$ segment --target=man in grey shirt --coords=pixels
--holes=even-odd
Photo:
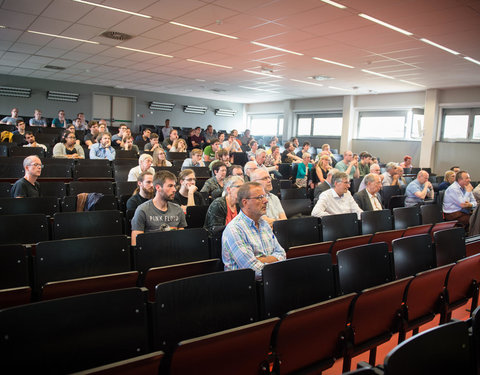
[[[175,185],[176,183],[176,178],[174,174],[168,171],[161,171],[155,174],[153,183],[156,193],[153,199],[144,203],[137,207],[135,214],[132,220],[132,225],[131,242],[132,246],[136,246],[136,236],[146,232],[182,229],[187,226],[185,215],[180,206],[172,202],[176,191]]]

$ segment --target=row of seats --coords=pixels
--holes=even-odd
[[[444,315],[450,306],[458,307],[454,296],[459,295],[468,300],[475,289],[474,302],[478,297],[478,288],[471,288],[478,279],[480,256],[470,257],[453,264],[426,270],[395,281],[385,244],[378,243],[344,250],[338,253],[338,282],[335,278],[330,257],[325,254],[293,259],[268,265],[263,269],[263,285],[255,285],[253,270],[244,270],[212,273],[158,284],[155,288],[155,301],[146,306],[147,297],[140,289],[134,288],[60,299],[21,306],[0,311],[2,329],[3,351],[6,355],[6,365],[15,364],[18,370],[43,369],[53,373],[78,371],[161,349],[168,356],[165,365],[175,366],[176,346],[180,341],[252,323],[264,318],[286,315],[280,320],[259,322],[271,326],[264,340],[264,356],[261,363],[255,364],[268,370],[267,355],[272,348],[275,355],[274,367],[285,373],[302,370],[321,370],[330,367],[336,358],[344,357],[344,370],[348,370],[352,356],[371,350],[371,362],[375,363],[375,348],[382,343],[388,341],[396,331],[402,341],[406,333],[433,319],[438,312]],[[24,353],[33,353],[29,361],[18,361]],[[237,350],[248,350],[248,342],[240,342]],[[229,331],[214,335],[229,340]],[[152,345],[148,346],[147,334],[152,336]],[[152,321],[146,319],[148,307]],[[416,254],[411,253],[411,262],[415,261]],[[262,305],[258,305],[257,292]],[[46,336],[49,342],[42,345]]]

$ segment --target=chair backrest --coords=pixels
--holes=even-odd
[[[395,277],[398,279],[405,277],[414,275],[420,272],[437,267],[436,266],[435,252],[432,245],[431,238],[427,233],[418,235],[396,239],[392,241],[394,269]]]
[[[435,224],[443,221],[442,207],[438,204],[426,204],[420,206],[421,216],[422,220],[422,224]]]
[[[395,347],[385,358],[384,365],[385,375],[415,374],[475,374],[474,367],[474,358],[472,352],[468,331],[467,323],[463,321],[456,321],[432,328],[416,335]]]
[[[52,373],[70,373],[98,366],[144,354],[149,351],[148,345],[146,299],[145,291],[139,288],[131,288],[105,292],[88,294],[25,305],[11,308],[0,311],[0,328],[2,334],[2,367],[6,373],[31,373],[35,372]],[[24,359],[27,354],[28,360]],[[3,338],[8,336],[8,340]]]
[[[210,169],[206,166],[204,167],[194,167],[190,168],[193,169],[197,178],[208,178],[212,177]],[[237,154],[236,152],[234,155]]]
[[[270,342],[273,330],[279,319],[275,318],[197,338],[180,342],[173,355],[169,375],[179,375],[199,373],[213,375],[236,374],[260,374],[269,372],[268,354],[270,350]],[[240,350],[242,359],[238,357]]]
[[[53,164],[46,164],[44,168],[42,170],[41,177],[44,178],[58,178],[71,179],[72,177],[72,169],[71,165]],[[45,159],[43,160],[47,160],[49,159]]]
[[[138,161],[138,156],[135,150],[116,150],[115,158],[118,159],[134,159]]]
[[[461,227],[457,227],[455,228],[441,230],[434,233],[435,249],[436,252],[437,266],[452,263],[466,257],[465,236],[465,230]]]
[[[188,226],[188,228],[202,228],[205,222],[205,219],[208,209],[209,206],[187,206],[186,219]]]
[[[132,166],[133,165],[129,165],[119,164],[121,165],[115,164],[114,167],[114,176],[115,180],[117,183],[122,182],[127,182],[128,177],[130,170],[134,167],[138,165],[138,161],[136,161],[136,163]],[[135,183],[136,186],[137,182],[135,181],[130,181]]]
[[[345,213],[347,214],[330,215],[322,217],[320,221],[321,226],[322,230],[323,241],[335,240],[339,238],[350,237],[355,236],[359,234],[359,229],[357,217],[357,213]]]
[[[290,247],[314,243],[318,243],[320,239],[319,231],[318,218],[314,217],[305,217],[301,218],[298,218],[286,220],[278,220],[274,222],[273,227],[274,234],[282,247],[287,251]]]
[[[24,287],[20,287],[5,289],[0,289],[0,309],[4,309],[10,307],[16,306],[23,305],[30,303],[32,299],[32,294],[31,287],[27,286],[22,286]]]
[[[291,310],[317,303],[335,297],[335,279],[331,260],[329,254],[319,254],[315,255],[302,257],[291,259],[285,261],[268,264],[262,269],[264,313],[264,318],[279,317]]]
[[[193,229],[186,229],[181,231],[151,232],[144,233],[137,236],[137,244],[135,250],[135,267],[143,276],[149,268],[184,263],[209,259],[209,255],[208,232],[202,228],[195,228]]]
[[[279,172],[285,180],[289,180],[292,175],[292,165],[288,163],[282,163],[278,165],[279,169],[278,170]]]
[[[402,236],[405,237],[418,235],[423,234],[429,234],[432,228],[433,224],[424,224],[415,226],[411,227],[408,227],[404,232]]]
[[[130,248],[128,238],[122,234],[115,236],[108,236],[49,241],[37,243],[36,255],[34,264],[36,284],[39,289],[47,282],[71,279],[130,271],[131,270],[130,253]]]
[[[46,215],[42,214],[19,214],[15,215],[0,215],[0,237],[3,244],[10,244],[14,243],[19,244],[32,244],[41,241],[45,241],[49,240],[49,226]]]
[[[26,249],[24,246],[17,244],[12,244],[8,245],[0,245],[0,289],[4,289],[30,285],[29,276],[29,263]]]
[[[400,195],[401,193],[400,189],[398,185],[393,185],[395,186],[383,186],[380,193],[381,193],[382,198],[384,207],[389,208],[389,204],[391,196]]]
[[[155,329],[153,333],[155,347],[170,352],[175,344],[183,340],[193,338],[227,329],[236,327],[258,321],[258,314],[254,271],[250,269],[243,269],[233,271],[213,273],[176,280],[156,285],[155,301],[153,312],[154,325]]]
[[[394,221],[394,225],[395,229],[405,229],[408,227],[417,226],[421,224],[419,206],[412,206],[410,207],[402,207],[394,208],[393,211]]]
[[[288,199],[280,202],[288,219],[296,215],[300,215],[309,216],[312,210],[312,203],[310,199]]]
[[[401,229],[399,230],[392,230],[381,232],[377,232],[374,234],[370,240],[370,243],[384,242],[387,243],[390,253],[392,250],[392,242],[394,239],[401,238],[405,230]]]
[[[60,211],[60,206],[57,197],[47,196],[48,197],[25,198],[20,199],[14,198],[0,198],[0,215],[29,214],[43,214],[48,216],[52,216],[55,213]]]
[[[115,184],[115,188],[116,196],[119,197],[126,195],[131,196],[136,188],[138,186],[136,181],[117,181]]]
[[[123,234],[123,221],[122,212],[115,210],[107,210],[103,211],[68,212],[55,213],[54,217],[53,228],[53,238],[57,240],[62,239],[84,237],[119,235]]]
[[[393,211],[393,209],[397,208],[401,208],[405,206],[405,195],[395,195],[391,196],[388,204],[388,208]]]
[[[276,337],[273,344],[277,360],[276,361],[277,373],[288,374],[301,370],[318,371],[331,367],[341,354],[345,344],[341,339],[345,334],[349,310],[355,294],[354,293],[310,306],[291,311],[283,318],[279,325]]]
[[[463,302],[467,302],[469,298],[476,298],[473,304],[475,307],[478,300],[478,284],[480,281],[480,255],[477,254],[466,258],[459,260],[449,272],[446,281],[446,293],[447,303],[452,306]]]
[[[375,243],[355,247],[339,251],[337,255],[339,278],[339,293],[346,294],[353,292],[357,292],[367,288],[393,281],[393,275],[391,269],[391,264],[386,243]]]
[[[14,164],[1,163],[0,166],[0,176],[3,178],[13,178],[18,179],[24,176],[24,171],[22,163]],[[13,159],[9,158],[7,159],[10,161]]]
[[[291,247],[287,250],[287,259],[291,259],[293,258],[312,255],[321,254],[329,254],[333,243],[333,241],[325,241],[323,242],[297,246]]]
[[[233,164],[237,165],[241,165],[243,167],[249,160],[247,154],[244,152],[234,152],[233,155]]]
[[[35,155],[41,158],[45,157],[45,150],[41,147],[28,147],[16,146],[18,147],[14,147],[10,148],[9,153],[10,156],[20,156],[24,157],[32,155]]]
[[[364,234],[364,235],[342,238],[337,239],[333,244],[330,250],[331,255],[333,264],[337,264],[336,256],[338,251],[353,247],[359,246],[363,245],[368,244],[372,236],[371,234]]]
[[[171,152],[167,151],[166,154],[167,161],[168,160],[184,160],[189,157],[187,152]]]
[[[171,266],[155,267],[151,268],[147,271],[143,285],[149,290],[149,300],[154,302],[155,296],[155,286],[158,284],[183,278],[205,274],[210,273],[223,271],[224,267],[220,259],[211,259],[193,262],[170,265]]]
[[[307,193],[305,188],[292,188],[288,189],[280,189],[281,196],[281,200],[296,199],[307,199]]]
[[[67,195],[67,185],[62,181],[43,181],[40,184],[41,197],[51,196],[61,198]]]
[[[11,197],[10,192],[12,186],[10,182],[0,182],[0,197]]]
[[[74,181],[69,183],[69,195],[76,195],[82,193],[94,193],[92,192],[101,193],[107,195],[113,195],[114,193],[113,187],[113,183],[109,181]]]
[[[113,195],[103,195],[95,204],[91,210],[119,210],[117,198]],[[77,205],[77,196],[66,196],[62,199],[61,204],[62,212],[75,212]]]
[[[378,232],[385,231],[393,229],[393,221],[391,211],[387,209],[383,210],[373,211],[365,211],[361,213],[362,234],[372,234]]]

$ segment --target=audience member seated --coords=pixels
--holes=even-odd
[[[34,113],[34,117],[29,120],[29,125],[31,126],[46,127],[47,125],[46,120],[42,117],[42,113],[41,110],[37,109],[35,109]]]
[[[376,174],[380,176],[380,180],[383,181],[383,176],[381,173],[381,169],[379,165],[380,164],[374,163],[370,165],[370,173]],[[361,182],[359,186],[358,191],[364,190],[366,186],[365,183],[365,177]]]
[[[106,124],[100,123],[99,124],[99,133],[103,133],[108,132],[108,129]]]
[[[307,141],[303,143],[302,149],[297,152],[296,155],[297,156],[301,158],[302,158],[303,154],[307,152],[308,154],[311,145],[310,142]]]
[[[306,151],[302,156],[302,162],[298,164],[297,173],[295,177],[295,185],[299,188],[306,188],[310,187],[312,189],[315,187],[311,179],[309,181],[309,177],[311,177],[311,173],[309,176],[309,171],[311,171],[314,167],[312,163],[310,163],[311,159],[311,155]]]
[[[256,161],[249,161],[244,165],[244,169],[245,181],[250,181],[250,177],[252,173],[253,172],[259,168]]]
[[[278,165],[282,163],[281,157],[280,150],[279,146],[275,145],[273,145],[267,152],[267,156],[265,162],[266,167],[269,168],[275,167],[275,170],[278,170]]]
[[[165,121],[165,125],[162,129],[163,140],[169,138],[170,133],[172,129],[170,126],[170,119],[166,119]]]
[[[205,147],[203,153],[204,157],[204,161],[211,162],[216,159],[216,154],[220,149],[219,145],[220,145],[219,141],[217,138],[213,138],[208,146]]]
[[[266,213],[261,217],[268,222],[271,227],[273,227],[273,222],[277,220],[286,220],[287,218],[279,198],[274,194],[270,193],[273,189],[272,180],[268,172],[263,169],[259,168],[251,173],[251,181],[260,183],[265,191],[267,199]]]
[[[204,205],[204,201],[202,196],[197,190],[195,173],[193,169],[183,169],[179,174],[178,179],[179,185],[175,194],[174,202],[181,206],[184,213],[186,213],[187,206],[200,206]]]
[[[322,152],[318,154],[316,159],[318,162],[319,157],[325,153],[326,154],[330,157],[330,164],[333,166],[331,167],[335,167],[336,163],[336,161],[334,157],[333,158],[333,154],[330,149],[330,145],[328,144],[323,144],[321,148],[322,150]]]
[[[315,173],[319,182],[319,183],[323,183],[327,177],[328,172],[333,168],[330,164],[330,157],[327,155],[322,155],[319,159],[317,163],[315,165]]]
[[[315,188],[314,193],[314,203],[318,200],[320,195],[324,192],[332,188],[333,184],[332,179],[335,174],[339,172],[336,168],[331,168],[333,169],[330,169],[324,181]]]
[[[302,158],[300,158],[294,154],[295,147],[294,146],[291,142],[286,142],[284,146],[285,150],[282,152],[281,157],[281,162],[284,163],[298,163],[302,162]]]
[[[76,137],[75,133],[67,130],[63,133],[61,141],[54,146],[53,151],[53,158],[64,158],[83,159],[85,156],[83,148],[76,142]]]
[[[227,141],[224,141],[222,145],[222,149],[224,149],[228,151],[229,153],[238,152],[242,152],[240,144],[236,141],[236,137],[233,131],[229,136]]]
[[[274,151],[272,150],[274,146],[277,146],[278,138],[275,136],[271,138],[269,142],[269,147],[267,151],[267,155],[269,155]]]
[[[78,113],[77,116],[78,119],[80,119],[79,123],[75,124],[76,130],[87,130],[87,126],[88,124],[85,118],[85,117],[84,113]]]
[[[225,140],[225,133],[221,132],[218,133],[219,146],[221,150],[223,147],[223,143]]]
[[[411,168],[413,167],[412,162],[412,157],[408,155],[405,155],[403,159],[404,161],[398,165],[405,169],[406,168]]]
[[[187,226],[185,215],[179,205],[173,202],[176,190],[176,176],[172,173],[168,171],[161,171],[155,174],[153,182],[155,193],[154,198],[138,206],[131,223],[132,228],[131,239],[132,246],[136,246],[136,239],[137,235],[147,232],[158,231],[164,231],[182,229]]]
[[[242,144],[241,140],[239,139],[239,135],[238,130],[234,129],[233,128],[232,132],[234,136],[235,141],[237,142],[240,147]]]
[[[465,171],[459,171],[455,177],[455,181],[446,189],[443,202],[443,209],[445,220],[450,221],[457,220],[465,229],[468,234],[469,220],[473,209],[478,205],[472,192],[473,190],[469,173]]]
[[[86,146],[90,149],[93,144],[97,143],[97,138],[99,134],[99,127],[98,122],[94,121],[90,121],[88,125],[89,127],[90,133],[87,133],[84,137],[84,142]]]
[[[365,178],[366,188],[354,194],[354,199],[358,205],[363,211],[383,210],[382,199],[379,193],[382,187],[382,182],[379,175],[371,173],[366,175]]]
[[[293,145],[294,149],[298,148],[299,147],[299,143],[298,138],[294,137],[291,137],[289,142]],[[302,157],[300,156],[299,156],[300,158]]]
[[[150,142],[151,129],[147,128],[145,128],[142,132],[142,134],[137,135],[137,136],[134,141],[134,143],[146,143]]]
[[[153,152],[153,166],[162,167],[172,167],[172,163],[166,159],[166,153],[164,149],[160,148],[159,148]]]
[[[150,171],[146,171],[141,173],[137,178],[137,187],[130,198],[126,201],[126,209],[135,211],[138,206],[153,198],[154,194],[153,179],[154,174]]]
[[[363,177],[368,174],[370,173],[370,166],[372,163],[372,155],[366,151],[362,152],[359,154],[360,161],[358,164],[359,173],[359,177]]]
[[[13,131],[12,141],[16,143],[18,145],[22,145],[27,144],[27,142],[25,138],[25,122],[22,120],[18,120],[16,124],[17,130]]]
[[[201,127],[196,127],[194,130],[194,132],[191,138],[192,146],[195,148],[201,148],[204,146],[205,142],[205,140],[202,134],[201,135],[202,131]]]
[[[214,177],[209,178],[205,183],[201,190],[202,193],[207,193],[210,195],[214,190],[219,189],[223,190],[224,180],[226,176],[227,166],[222,162],[216,162],[212,168],[213,174],[214,172]]]
[[[128,176],[127,181],[137,181],[139,176],[143,173],[148,171],[149,172],[153,175],[155,172],[154,168],[151,167],[153,162],[153,158],[151,155],[147,154],[142,154],[139,158],[139,165],[135,167],[130,170]]]
[[[249,147],[249,151],[247,151],[247,156],[248,160],[252,161],[255,160],[255,155],[258,149],[258,142],[252,139],[249,143],[248,145]]]
[[[124,136],[122,143],[121,150],[125,150],[127,151],[134,150],[138,156],[139,153],[139,149],[137,145],[135,144],[134,143],[134,139],[132,135],[131,134]]]
[[[405,184],[404,180],[400,176],[403,175],[403,168],[398,166],[398,164],[394,162],[390,162],[386,164],[386,171],[382,174],[383,178],[382,185],[385,186],[404,186]]]
[[[191,157],[184,160],[181,169],[182,170],[193,167],[204,167],[205,165],[203,161],[202,162],[202,157],[203,153],[201,149],[197,148],[194,148],[190,153]]]
[[[112,136],[112,145],[114,148],[118,148],[122,147],[123,140],[126,134],[127,126],[124,124],[120,124],[119,128],[118,129],[118,133]]]
[[[223,233],[222,240],[222,257],[225,271],[232,270],[249,268],[255,271],[256,279],[261,279],[262,270],[265,264],[286,260],[286,254],[284,250],[278,242],[270,226],[266,220],[262,219],[266,212],[267,200],[266,194],[260,183],[252,182],[245,184],[239,188],[237,195],[239,204],[241,210],[237,216],[227,225]]]
[[[453,166],[449,169],[455,172],[456,173],[457,173],[462,169],[458,166]]]
[[[217,136],[216,131],[214,130],[212,125],[208,125],[206,129],[203,134],[206,143],[210,145],[213,141],[214,139],[218,139]]]
[[[194,147],[192,143],[192,137],[193,137],[195,133],[195,129],[191,129],[188,131],[188,135],[186,140],[187,148],[188,151],[191,151]]]
[[[164,139],[162,145],[164,149],[170,151],[173,145],[173,142],[177,139],[179,138],[177,130],[173,129],[170,132],[169,137]]]
[[[151,133],[150,136],[150,142],[144,145],[144,151],[155,151],[155,149],[160,148],[161,148],[161,145],[159,143],[159,138],[158,134],[154,133]]]
[[[66,128],[67,124],[67,119],[66,119],[64,110],[60,110],[58,113],[58,116],[52,120],[52,122],[51,127],[60,128]]]
[[[332,178],[333,188],[328,190],[321,194],[315,206],[312,211],[311,216],[320,217],[331,215],[349,213],[356,213],[360,220],[362,210],[354,200],[349,190],[350,182],[348,176],[345,172],[337,172]]]
[[[232,165],[229,169],[228,167],[227,175],[230,176],[230,175],[237,176],[244,178],[243,167],[239,165]]]
[[[480,184],[478,184],[473,191],[474,192],[472,192],[477,202],[477,205],[480,204]]]
[[[25,158],[23,162],[23,166],[25,171],[24,177],[16,181],[12,187],[10,191],[11,197],[15,198],[36,197],[40,197],[40,186],[37,180],[40,177],[43,166],[40,159],[36,156],[32,155]]]
[[[422,170],[417,173],[417,178],[414,180],[407,186],[405,194],[406,195],[405,202],[405,206],[408,207],[420,204],[423,204],[426,199],[433,199],[434,195],[434,191],[432,185],[429,180],[429,175],[427,171]]]
[[[246,129],[243,135],[240,139],[242,145],[249,145],[252,140],[254,140],[252,136],[251,135],[251,131],[248,129]]]
[[[359,178],[360,174],[358,168],[358,161],[354,159],[352,151],[348,150],[344,152],[344,156],[343,160],[335,164],[336,169],[337,169],[342,172],[345,172],[350,180],[354,178]]]
[[[93,144],[90,149],[90,153],[89,155],[90,159],[107,159],[111,161],[115,159],[116,154],[115,150],[111,145],[111,136],[109,132],[105,132],[99,134],[97,138],[97,143]]]
[[[186,141],[182,138],[178,138],[173,142],[172,146],[169,151],[172,152],[187,152],[187,145]]]
[[[444,181],[439,184],[438,189],[440,191],[445,190],[455,181],[455,177],[456,173],[454,171],[450,170],[449,170],[445,172],[444,177]]]
[[[23,118],[18,116],[18,108],[12,108],[11,112],[11,116],[7,116],[0,120],[0,124],[15,125],[17,125],[17,122],[22,121],[23,121]]]
[[[222,150],[218,150],[216,154],[217,159],[212,161],[209,165],[209,169],[212,170],[215,164],[221,162],[225,164],[227,168],[231,167],[230,156],[230,155],[229,151],[225,149],[220,149]]]
[[[47,146],[46,146],[43,144],[37,143],[36,140],[34,133],[30,131],[26,131],[28,132],[25,132],[25,142],[26,140],[27,144],[22,146],[25,147],[39,147],[43,148],[46,153],[47,151]]]

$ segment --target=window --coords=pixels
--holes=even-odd
[[[468,108],[464,109],[444,109],[442,117],[442,131],[441,136],[442,140],[457,141],[475,141],[480,140],[480,108]]]
[[[283,115],[277,114],[272,114],[268,115],[249,115],[249,124],[248,128],[251,130],[251,134],[255,136],[272,135],[277,135],[283,133],[283,126],[284,120]]]
[[[343,119],[341,112],[329,112],[327,113],[299,114],[297,122],[297,136],[330,136],[337,137],[341,136]]]
[[[422,109],[411,109],[413,110],[389,111],[369,111],[359,112],[359,119],[358,124],[357,137],[363,139],[405,139],[409,140],[420,139],[423,133],[423,119],[424,117]]]

